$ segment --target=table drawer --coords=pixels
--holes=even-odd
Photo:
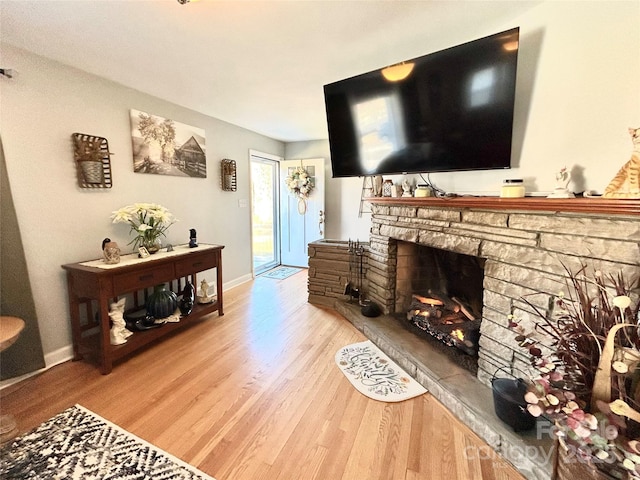
[[[216,257],[216,253],[212,251],[207,252],[203,252],[199,254],[193,253],[188,255],[188,257],[180,260],[175,263],[175,269],[176,277],[183,277],[195,273],[213,268],[217,266]]]
[[[131,292],[143,288],[153,286],[170,281],[175,278],[173,264],[169,263],[164,265],[143,269],[133,272],[114,275],[114,288],[117,293]]]

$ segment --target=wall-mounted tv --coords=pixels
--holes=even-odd
[[[326,85],[324,90],[333,177],[510,168],[519,32],[519,27],[503,32],[403,62],[390,69],[396,78],[388,79],[388,70],[384,68]]]

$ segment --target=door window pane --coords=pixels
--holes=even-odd
[[[258,274],[279,264],[276,233],[277,234],[276,214],[277,210],[277,189],[277,163],[273,161],[252,157],[251,166],[252,192],[252,221],[253,265],[254,273]]]

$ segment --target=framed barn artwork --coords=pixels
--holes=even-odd
[[[134,172],[154,174],[206,178],[206,139],[204,129],[195,127],[137,110],[130,109],[133,156],[133,164]]]

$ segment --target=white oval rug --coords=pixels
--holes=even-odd
[[[335,356],[336,363],[355,388],[365,395],[373,399],[386,402],[400,402],[423,394],[428,391],[410,376],[369,340],[363,342],[345,346],[338,351]]]

